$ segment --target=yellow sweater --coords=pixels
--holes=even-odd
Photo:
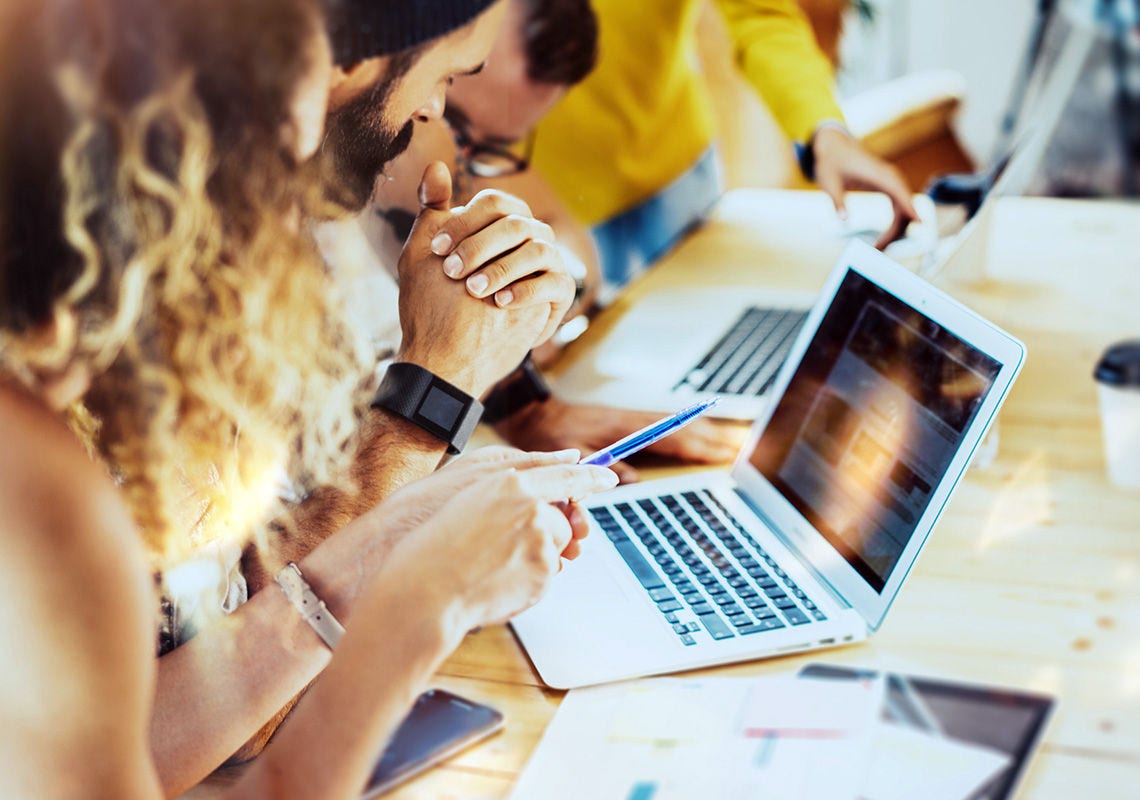
[[[534,162],[579,220],[590,225],[603,221],[651,197],[689,168],[713,140],[715,125],[706,88],[697,66],[696,26],[702,0],[592,0],[599,22],[599,58],[597,68],[581,85],[574,87],[539,126]],[[793,140],[805,141],[821,120],[842,118],[833,93],[831,66],[817,47],[810,26],[794,0],[716,0],[731,35],[737,64],[761,95],[786,134]]]

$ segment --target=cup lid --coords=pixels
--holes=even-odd
[[[1094,377],[1101,383],[1117,386],[1140,387],[1140,340],[1130,340],[1114,344],[1105,351],[1094,372]]]

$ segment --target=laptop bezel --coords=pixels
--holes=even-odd
[[[739,454],[731,473],[746,501],[758,509],[780,537],[812,570],[863,617],[872,631],[879,627],[942,513],[1025,360],[1025,345],[865,243],[854,241],[847,247],[828,278],[773,386],[770,403],[752,428],[747,444]],[[981,407],[964,432],[958,450],[943,475],[881,592],[877,592],[801,513],[748,461],[750,456],[800,364],[822,320],[848,271],[856,272],[1002,364]]]

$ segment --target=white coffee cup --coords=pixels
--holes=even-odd
[[[1140,489],[1140,340],[1120,342],[1106,350],[1094,372],[1098,385],[1103,436],[1109,480],[1116,486],[1128,489]]]

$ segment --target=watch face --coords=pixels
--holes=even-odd
[[[446,393],[438,387],[433,385],[429,389],[417,412],[426,419],[447,431],[452,431],[459,416],[464,411],[464,402]]]

